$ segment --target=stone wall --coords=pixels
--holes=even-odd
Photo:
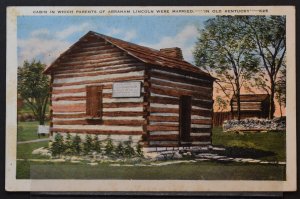
[[[230,120],[224,121],[223,126],[223,132],[242,131],[284,131],[286,128],[286,118],[284,117],[282,118],[275,118],[271,120],[267,119],[261,119],[255,118],[243,119],[239,121],[237,120]]]

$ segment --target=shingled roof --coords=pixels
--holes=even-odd
[[[166,54],[158,50],[128,42],[118,39],[101,34],[91,31],[90,31],[85,35],[77,42],[71,46],[68,50],[63,53],[50,65],[46,68],[44,72],[48,73],[52,70],[59,64],[59,60],[63,57],[68,53],[72,51],[72,47],[73,47],[82,40],[87,37],[93,37],[103,39],[113,45],[126,52],[126,53],[147,64],[152,65],[181,70],[183,71],[190,72],[212,79],[215,79],[211,75],[203,71],[197,67],[181,59],[166,55]]]
[[[240,101],[243,102],[261,102],[267,99],[268,97],[269,99],[269,95],[267,94],[241,94],[240,97]],[[234,98],[233,96],[232,101],[236,102],[237,100],[235,96]]]

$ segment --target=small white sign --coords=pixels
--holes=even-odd
[[[121,97],[140,97],[141,93],[141,82],[115,82],[117,83],[113,83],[113,88],[112,97],[116,97],[114,98]]]
[[[50,131],[49,126],[43,125],[38,125],[38,132],[36,133],[41,134],[49,134]]]

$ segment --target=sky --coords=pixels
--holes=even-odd
[[[197,16],[22,16],[18,18],[17,38],[18,36],[18,66],[22,65],[25,59],[30,61],[33,59],[38,60],[48,65],[54,61],[58,56],[90,30],[103,34],[156,49],[171,47],[180,47],[183,53],[184,59],[192,63],[194,62],[192,53],[198,34],[198,29],[203,27],[203,22],[210,18],[209,17]]]

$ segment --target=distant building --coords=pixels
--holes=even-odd
[[[145,147],[169,147],[207,145],[211,144],[213,92],[213,81],[216,79],[189,63],[183,60],[181,49],[177,48],[167,48],[156,50],[117,39],[90,31],[61,55],[46,69],[45,73],[51,75],[51,121],[50,125],[52,134],[58,134],[72,133],[81,135],[90,134],[97,134],[102,139],[110,135],[112,140],[127,141],[130,135],[135,143],[139,142]]]
[[[241,119],[250,118],[255,118],[253,117],[260,118],[268,118],[269,112],[269,104],[270,96],[267,94],[243,94],[241,95],[240,96],[240,113]],[[237,100],[234,96],[230,101],[231,111],[232,117],[236,119],[237,117]]]

